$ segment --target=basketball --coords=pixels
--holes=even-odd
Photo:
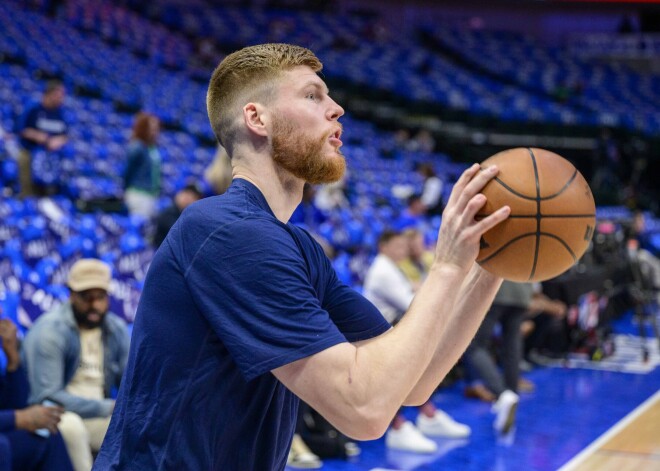
[[[485,217],[506,204],[511,208],[510,217],[483,234],[477,262],[488,271],[510,281],[525,282],[542,281],[558,276],[574,265],[587,249],[593,234],[596,220],[594,199],[588,184],[581,174],[568,160],[547,150],[536,148],[514,148],[497,153],[481,163],[482,169],[496,164],[499,169],[498,175],[485,186],[482,192],[487,198],[487,202],[479,212],[477,218]]]

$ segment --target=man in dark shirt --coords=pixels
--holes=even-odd
[[[302,198],[304,183],[320,184],[339,180],[345,171],[345,159],[339,150],[343,110],[332,98],[318,73],[323,66],[313,53],[305,48],[284,44],[266,44],[246,48],[228,55],[212,75],[206,102],[213,130],[232,159],[233,183],[225,194],[192,203],[175,223],[150,265],[137,311],[128,362],[109,429],[94,470],[179,469],[260,471],[283,470],[295,428],[299,397],[324,416],[341,432],[359,441],[382,436],[400,405],[423,405],[460,356],[480,324],[502,280],[475,265],[481,234],[509,216],[508,206],[479,221],[474,218],[486,200],[479,192],[498,171],[492,167],[480,172],[476,163],[459,178],[447,205],[434,263],[404,319],[392,329],[374,306],[361,295],[339,281],[328,258],[308,232],[288,222]]]
[[[20,197],[34,196],[36,190],[34,186],[32,171],[32,157],[35,150],[42,149],[48,151],[56,151],[66,144],[68,127],[62,111],[62,106],[65,95],[65,88],[61,81],[54,80],[47,83],[41,102],[28,109],[19,124],[18,129],[21,147],[19,158],[19,169]]]

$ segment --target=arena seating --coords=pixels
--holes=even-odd
[[[159,144],[163,159],[163,206],[186,181],[200,180],[216,149],[204,106],[207,77],[212,66],[201,66],[198,47],[189,37],[209,37],[226,48],[262,41],[289,41],[311,46],[326,64],[327,75],[389,91],[409,100],[426,101],[476,114],[497,115],[498,119],[601,123],[605,111],[612,114],[614,123],[636,127],[640,119],[648,132],[660,130],[660,122],[647,116],[657,104],[658,78],[641,77],[629,71],[590,67],[574,58],[541,72],[539,62],[559,59],[559,51],[548,51],[524,37],[439,28],[432,38],[469,61],[479,59],[487,74],[454,62],[418,37],[399,41],[377,34],[368,18],[312,13],[230,7],[212,8],[202,0],[192,2],[162,1],[144,8],[146,16],[108,2],[70,0],[54,19],[14,1],[0,2],[0,175],[6,192],[0,200],[0,302],[11,316],[20,318],[24,325],[66,294],[63,275],[79,256],[100,257],[112,264],[115,274],[113,309],[131,320],[153,249],[149,246],[147,222],[115,212],[90,211],[84,203],[122,197],[121,175],[134,112],[142,108],[157,114],[165,125]],[[341,279],[358,288],[373,254],[378,234],[396,219],[405,206],[403,196],[421,189],[421,177],[412,170],[419,162],[431,162],[450,188],[467,164],[452,162],[448,155],[397,149],[394,134],[348,115],[341,119],[345,129],[343,150],[350,162],[346,185],[350,206],[330,213],[326,221],[311,230],[326,238],[337,251],[333,263]],[[12,195],[17,183],[15,123],[28,104],[39,99],[45,78],[62,77],[70,91],[65,105],[71,125],[70,143],[55,155],[43,153],[35,155],[34,176],[41,184],[61,184],[61,195],[50,199],[19,201]],[[572,71],[569,77],[585,81],[584,95],[569,103],[559,103],[550,95],[561,80],[557,71],[560,66]],[[641,92],[635,99],[639,115],[622,113],[624,101],[634,97],[616,95],[608,82],[624,83]],[[601,209],[599,215],[610,218],[630,217],[628,209]],[[423,228],[428,240],[434,239],[441,221],[436,217]],[[597,86],[605,95],[593,96]],[[488,50],[487,59],[478,55]]]

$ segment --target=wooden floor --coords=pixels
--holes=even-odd
[[[660,390],[637,408],[568,463],[559,470],[562,471],[660,471]]]

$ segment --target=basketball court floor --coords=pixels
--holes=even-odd
[[[431,456],[387,450],[383,439],[360,443],[362,454],[350,460],[325,460],[322,469],[326,471],[384,471],[435,470],[524,471],[532,470],[591,471],[660,471],[660,355],[657,341],[648,341],[653,353],[648,363],[642,363],[638,339],[623,332],[617,357],[628,355],[628,360],[597,364],[574,362],[536,369],[524,375],[536,384],[536,391],[521,396],[516,429],[509,436],[497,437],[492,428],[493,417],[488,404],[462,397],[462,382],[438,391],[433,401],[456,419],[471,426],[473,436],[464,440],[437,439],[438,451]],[[417,414],[414,408],[405,411],[412,420]],[[639,365],[630,365],[630,358]]]

